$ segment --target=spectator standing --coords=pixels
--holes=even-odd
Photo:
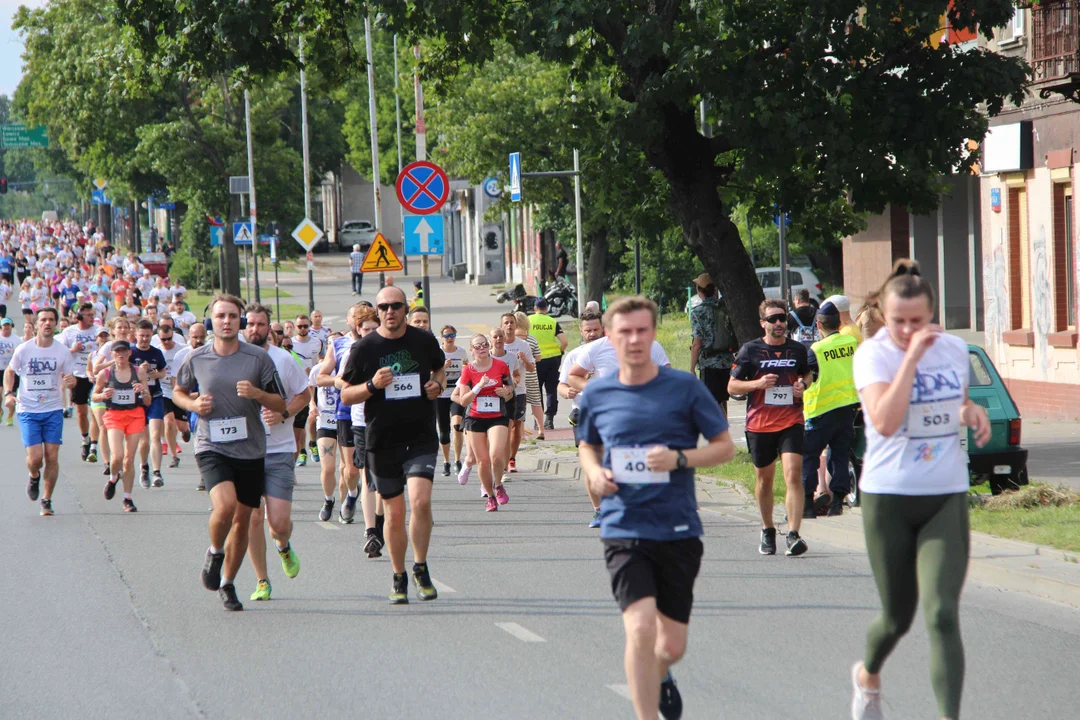
[[[364,256],[360,249],[360,244],[354,244],[350,256],[350,265],[353,294],[359,296],[362,292],[363,275],[361,268]]]
[[[702,273],[694,281],[701,302],[691,310],[691,332],[693,340],[691,348],[690,373],[700,369],[700,378],[727,417],[729,395],[727,387],[737,347],[736,335],[726,306],[710,276]]]

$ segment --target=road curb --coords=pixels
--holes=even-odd
[[[1080,564],[1066,559],[1072,555],[1060,549],[1000,538],[973,531],[971,535],[971,553],[967,577],[977,582],[1050,600],[1075,607],[1080,607]],[[697,494],[700,509],[756,523],[760,521],[752,499],[741,487],[722,478],[698,477]],[[848,549],[866,552],[861,511],[848,511],[842,518],[820,518],[801,523],[801,535],[810,542],[817,541]],[[525,469],[581,481],[581,469],[575,457],[523,449],[518,457],[518,465]]]

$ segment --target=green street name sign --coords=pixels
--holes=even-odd
[[[5,124],[0,126],[0,147],[7,149],[48,148],[49,144],[46,126],[27,127],[22,124]]]

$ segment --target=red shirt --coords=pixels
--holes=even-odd
[[[468,411],[469,417],[480,418],[496,418],[502,416],[502,399],[497,396],[496,391],[500,386],[513,384],[508,365],[504,361],[492,357],[492,367],[483,372],[478,371],[470,364],[463,367],[458,384],[471,388],[477,386],[484,381],[485,377],[489,377],[497,381],[496,385],[489,386],[480,391],[477,397],[470,406]],[[481,398],[489,398],[494,396],[498,401],[498,411],[481,412],[478,408],[481,402]]]
[[[111,288],[114,298],[121,300],[129,287],[129,283],[125,280],[121,279],[115,279],[111,285]]]
[[[750,432],[776,432],[804,423],[801,398],[795,398],[792,388],[796,380],[810,372],[807,348],[801,343],[788,339],[781,345],[768,345],[763,338],[747,342],[737,353],[730,377],[745,381],[755,380],[767,374],[774,374],[778,376],[775,388],[749,392],[746,414],[746,430]]]

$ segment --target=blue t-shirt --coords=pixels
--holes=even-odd
[[[136,345],[132,345],[131,350],[131,357],[130,361],[133,366],[137,366],[144,362],[148,364],[151,372],[166,368],[167,362],[162,352],[157,348],[152,346],[145,350],[140,350]],[[159,380],[150,379],[149,384],[152,398],[162,397],[162,389]]]
[[[0,255],[0,274],[5,274],[9,275],[13,274],[15,266],[14,258],[8,255]]]
[[[683,371],[660,366],[658,376],[644,385],[623,385],[616,374],[593,380],[581,397],[577,432],[581,442],[604,447],[603,466],[611,468],[610,451],[612,447],[649,447],[657,445],[683,450],[697,448],[699,437],[713,438],[727,430],[728,424],[716,401],[698,378]],[[620,484],[617,493],[601,498],[601,538],[629,538],[669,541],[698,537],[704,533],[697,511],[693,468],[671,471],[669,484]]]
[[[64,301],[65,306],[73,306],[77,300],[77,295],[80,289],[75,283],[70,286],[66,287],[62,285],[58,286],[59,292]]]

